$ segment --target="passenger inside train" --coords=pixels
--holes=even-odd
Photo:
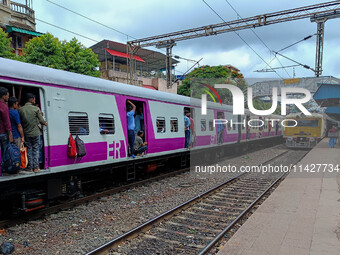
[[[31,161],[27,166],[33,169],[25,168],[20,170],[25,170],[37,172],[45,168],[44,163],[44,151],[43,126],[47,124],[43,118],[43,113],[38,105],[41,105],[40,98],[40,93],[39,88],[30,87],[24,86],[16,86],[10,85],[6,83],[1,83],[0,86],[8,90],[11,101],[11,105],[6,105],[11,108],[11,126],[15,136],[17,142],[15,143],[20,149],[22,144],[30,150],[28,156],[32,156],[32,150],[34,145],[35,158],[31,157]],[[30,123],[25,123],[24,116],[30,113],[24,106],[27,102],[34,107],[30,107],[39,110],[39,116],[41,116],[40,125],[34,126],[34,135],[38,134],[37,137],[36,142],[32,143],[30,135],[32,134],[32,128],[29,128],[33,126],[28,124]],[[26,134],[26,138],[20,131],[22,130]],[[33,161],[35,162],[33,168]],[[2,168],[3,174],[5,172]],[[19,112],[21,113],[19,117]],[[10,111],[8,107],[9,113]]]

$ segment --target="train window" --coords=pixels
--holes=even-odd
[[[164,117],[157,117],[156,122],[157,129],[157,133],[164,133],[166,132],[165,119]]]
[[[178,132],[178,118],[171,117],[170,122],[171,132]]]
[[[214,120],[209,120],[209,131],[213,131],[214,130],[213,121]]]
[[[100,134],[113,134],[115,133],[114,116],[111,114],[100,114],[99,117],[99,128]]]
[[[68,116],[69,124],[69,130],[72,135],[89,135],[89,124],[88,117],[87,113],[79,112],[69,112]]]
[[[206,131],[206,121],[207,120],[203,119],[201,121],[201,131]]]

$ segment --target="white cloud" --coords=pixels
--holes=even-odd
[[[122,1],[114,0],[76,0],[72,1],[66,0],[51,0],[74,11],[78,12],[88,17],[132,36],[140,38],[192,28],[221,22],[220,18],[209,9],[202,1],[192,0],[176,0],[170,1],[148,0],[141,1],[137,0]],[[233,33],[227,33],[220,35],[178,42],[173,49],[174,54],[190,59],[198,60],[203,57],[202,64],[216,65],[225,64],[237,66],[246,77],[268,77],[279,78],[275,73],[255,73],[254,70],[268,68],[264,62]],[[45,0],[34,1],[35,17],[99,41],[104,39],[115,40],[125,43],[127,39],[126,36],[92,22],[56,6]],[[255,30],[257,34],[271,50],[278,50],[316,32],[316,24],[305,19],[262,27]],[[242,17],[246,17],[320,3],[325,0],[306,0],[294,1],[278,0],[274,1],[262,0],[245,0],[241,1],[229,0]],[[340,48],[338,44],[339,36],[338,29],[339,19],[326,21],[324,52],[324,75],[340,76]],[[313,38],[289,49],[282,53],[304,64],[309,65],[314,68],[315,50],[315,36]],[[49,31],[61,40],[69,40],[76,36],[85,46],[92,46],[94,42],[50,26],[37,21],[37,30],[44,33]],[[244,30],[239,33],[256,51],[267,63],[272,57],[267,49],[250,30]],[[205,0],[226,20],[235,20],[237,15],[224,0],[215,1],[211,0]],[[295,72],[297,76],[313,76],[312,72],[301,67],[296,67]],[[184,72],[191,66],[192,62],[182,60],[177,69]],[[293,68],[287,69],[288,75],[284,70],[278,69],[276,73],[285,78],[293,75]],[[292,62],[281,57],[279,58],[283,65],[292,65]],[[282,66],[276,59],[269,64],[273,67]]]

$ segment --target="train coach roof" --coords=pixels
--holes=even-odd
[[[161,101],[181,104],[189,106],[195,106],[200,107],[202,102],[198,99],[192,99],[188,97],[170,93],[152,90],[132,85],[125,84],[94,77],[79,74],[32,64],[25,63],[4,58],[0,58],[0,76],[14,78],[14,79],[30,81],[48,84],[58,85],[89,90],[120,94],[143,98],[152,99]],[[228,105],[221,106],[208,102],[208,107],[224,110],[232,110],[232,107]]]
[[[286,118],[297,118],[295,117],[302,118],[312,118],[310,117],[319,118],[323,118],[324,116],[324,114],[316,113],[312,113],[312,115],[304,115],[304,114],[300,112],[298,113],[291,113],[286,116]]]

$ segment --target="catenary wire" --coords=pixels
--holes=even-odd
[[[70,9],[54,2],[50,0],[44,0],[59,7],[70,12],[82,17],[100,25],[112,30],[128,37],[130,37],[134,39],[138,39],[125,33],[109,26],[97,21],[86,16]]]
[[[69,30],[53,24],[42,20],[38,18],[35,18],[36,20],[46,24],[57,28],[65,31],[76,35],[84,38],[95,42],[98,43],[99,41],[86,36],[80,34]]]
[[[70,9],[66,7],[56,3],[50,0],[44,0],[46,1],[61,8],[79,16],[89,20],[95,23],[110,29],[123,35],[127,36],[127,38],[131,37],[129,38],[138,39],[134,37],[116,29],[106,25],[102,23],[88,17],[84,15]],[[55,27],[57,28],[82,37],[93,41],[98,42],[98,41],[82,35],[71,31],[63,28],[59,26],[55,25],[39,19],[36,19],[39,21]],[[165,51],[161,49],[161,51],[165,52]],[[186,72],[183,73],[187,73],[188,69]],[[182,58],[186,60],[188,59]]]
[[[269,47],[260,37],[256,32],[254,29],[250,29],[259,40],[270,52],[271,54],[272,52],[272,51]],[[228,0],[225,0],[225,1],[237,15],[239,18],[243,19],[241,15],[238,12],[230,3]],[[274,53],[274,59],[275,57],[281,66],[285,71],[290,78],[291,78],[290,74],[288,72],[281,62],[277,57]],[[267,64],[269,64],[273,61],[271,61]]]
[[[251,50],[268,66],[268,67],[274,71],[279,78],[284,79],[274,70],[273,70],[271,66],[256,52],[243,38],[238,32],[234,31],[233,31]],[[210,5],[204,0],[202,0],[208,7],[209,8],[224,22],[226,22]]]

